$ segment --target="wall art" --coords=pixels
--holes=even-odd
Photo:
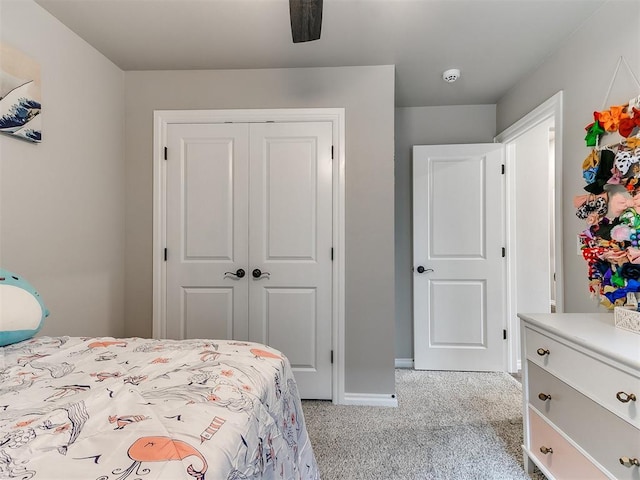
[[[41,113],[41,92],[40,67],[37,62],[18,50],[4,43],[0,43],[0,132],[18,138],[37,143],[42,142]]]

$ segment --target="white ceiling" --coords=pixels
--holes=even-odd
[[[293,45],[290,30],[288,0],[35,0],[123,70],[289,68],[396,64],[396,106],[417,106],[493,104],[516,82],[533,70],[558,48],[606,0],[325,0],[321,40]],[[457,82],[449,84],[442,80],[442,71],[458,67],[463,74]]]

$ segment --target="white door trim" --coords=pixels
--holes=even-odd
[[[164,250],[166,243],[166,167],[164,163],[164,153],[168,124],[193,123],[211,123],[306,122],[328,121],[333,125],[333,240],[334,256],[332,278],[332,340],[334,355],[332,378],[332,402],[338,404],[345,404],[345,381],[344,376],[345,354],[344,332],[345,326],[345,130],[345,108],[313,108],[312,109],[218,110],[154,110],[153,171],[153,327],[152,334],[154,338],[166,337],[166,266],[164,260]]]
[[[562,157],[563,147],[563,92],[560,91],[495,137],[494,141],[505,144],[511,142],[542,122],[553,118],[555,125],[555,196],[554,200],[555,220],[555,252],[556,274],[556,312],[560,313],[564,312],[563,239],[562,229],[563,223]],[[516,372],[521,366],[517,348],[519,344],[516,305],[517,279],[514,262],[516,257],[516,237],[514,212],[516,194],[515,169],[515,156],[514,149],[507,146],[505,154],[506,176],[506,233],[507,253],[507,320],[509,336],[508,347],[509,371]]]

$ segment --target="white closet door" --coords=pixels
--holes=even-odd
[[[247,124],[170,124],[168,128],[167,193],[167,337],[176,339],[191,338],[235,339],[244,340],[248,339],[248,284],[246,275],[240,278],[234,274],[240,269],[247,271],[248,259],[248,136],[249,128]]]
[[[332,127],[330,122],[252,124],[250,135],[250,253],[250,315],[249,336],[251,340],[262,342],[284,351],[292,365],[298,385],[307,398],[331,398],[331,324],[332,168],[331,151]],[[254,269],[259,269],[263,275],[254,277]]]
[[[167,337],[175,338],[248,339],[266,344],[282,351],[290,361],[303,398],[332,399],[332,297],[332,124],[328,122],[301,122],[295,123],[220,124],[172,124],[168,126],[167,195]]]

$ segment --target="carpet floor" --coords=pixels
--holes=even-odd
[[[410,370],[396,370],[396,390],[399,408],[333,405],[330,401],[303,401],[303,410],[311,441],[323,480],[530,480],[522,465],[522,393],[520,383],[506,373],[418,371]],[[544,480],[544,476],[536,471],[531,479]]]

